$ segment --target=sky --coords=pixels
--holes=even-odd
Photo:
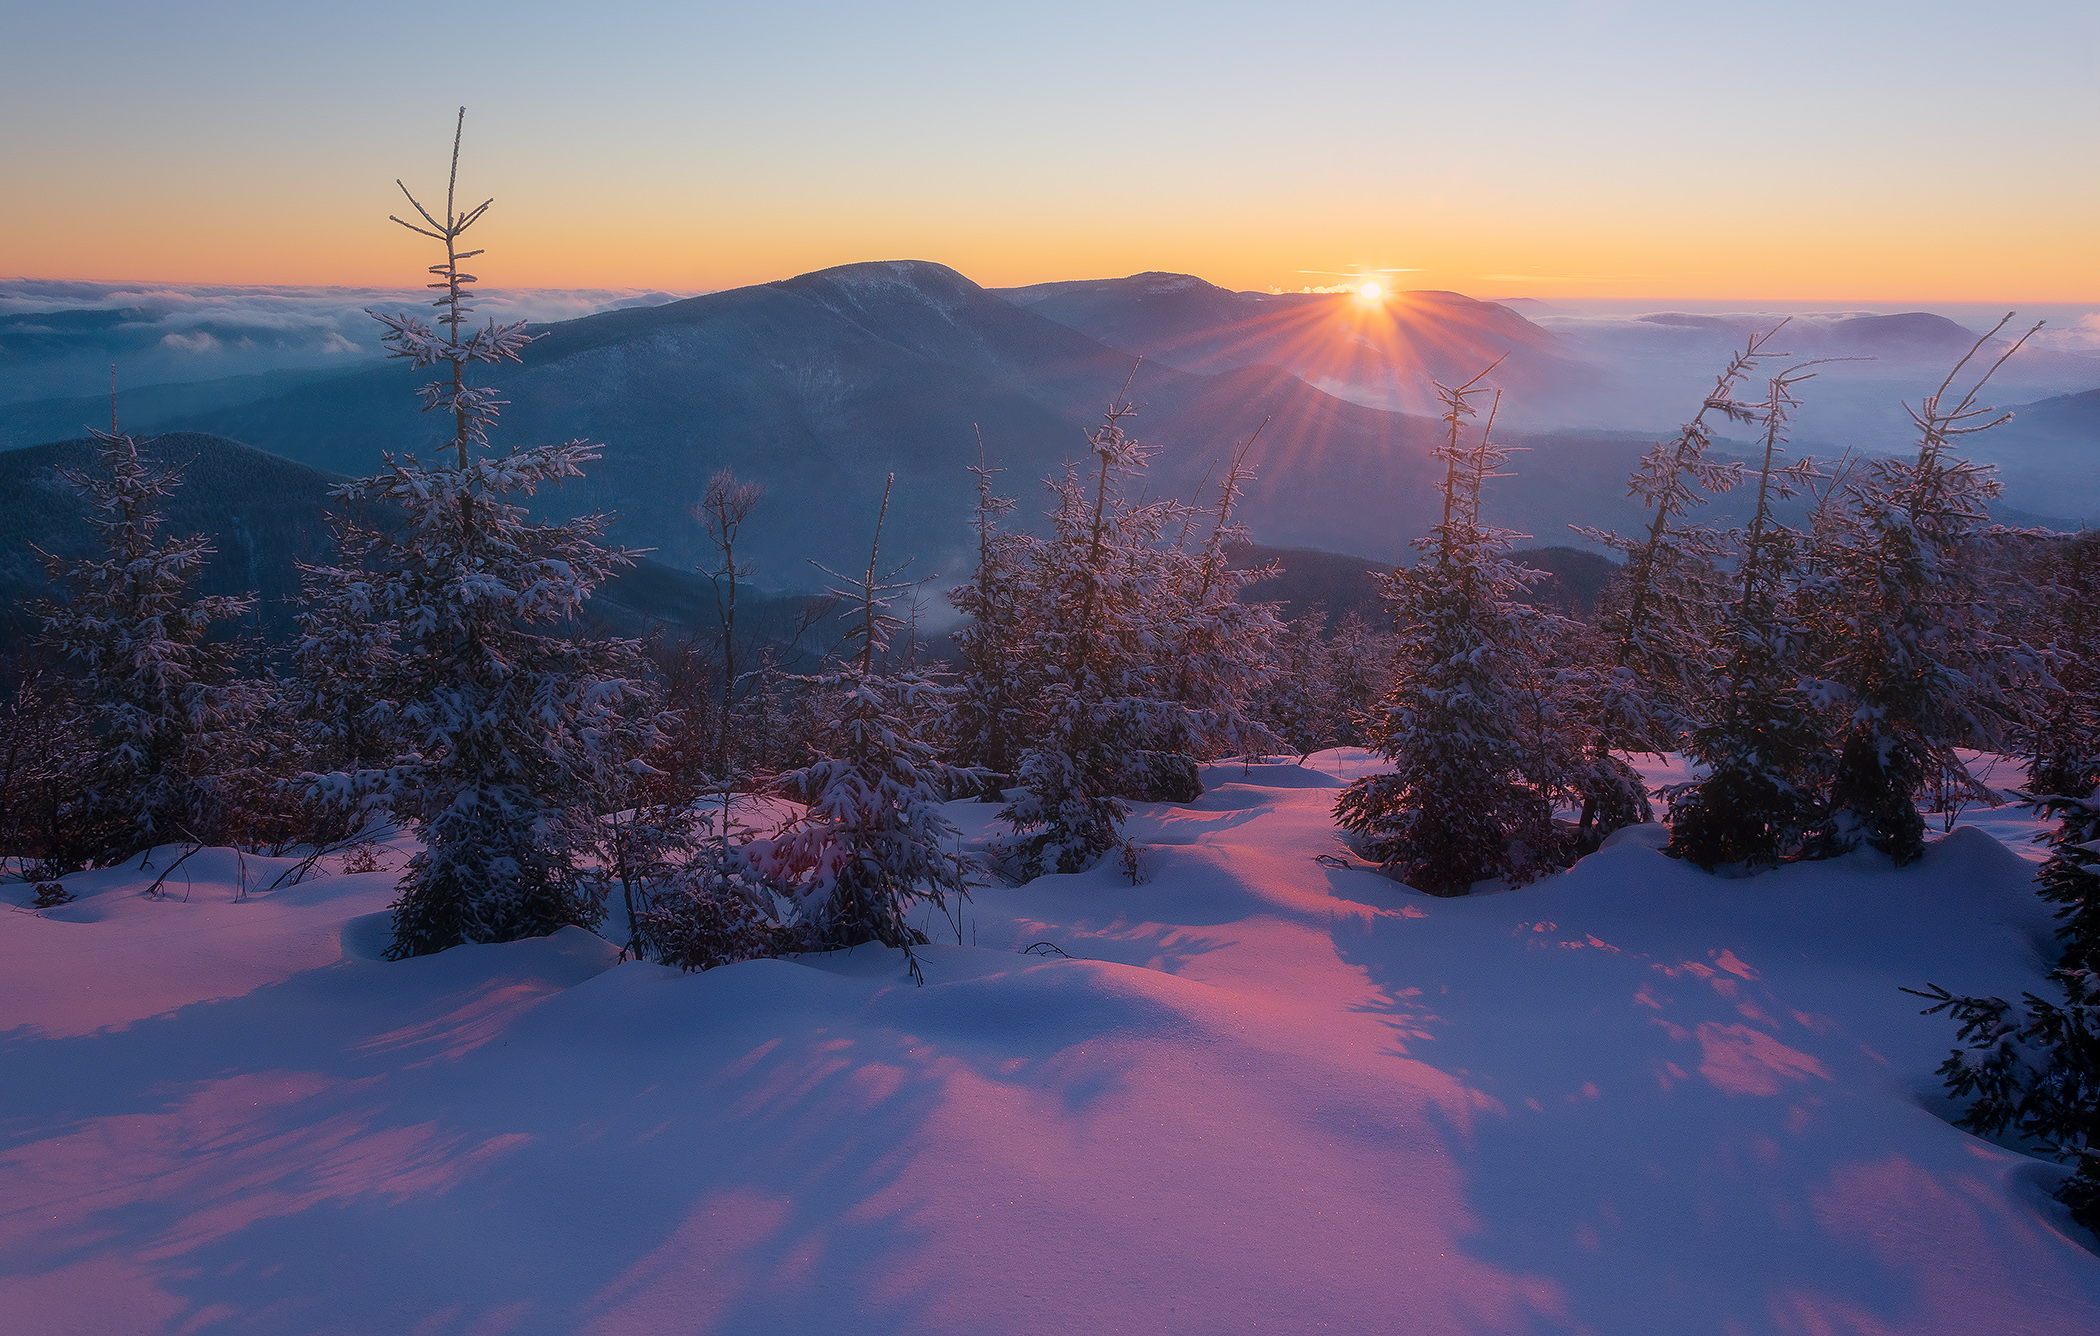
[[[430,258],[385,217],[403,209],[393,179],[440,198],[455,109],[468,107],[461,193],[497,201],[477,235],[484,279],[508,286],[712,290],[873,258],[929,258],[992,286],[1170,269],[1241,289],[1294,288],[1387,268],[1396,287],[1446,288],[1484,297],[2084,303],[2100,298],[2100,7],[2089,0],[1721,5],[1600,0],[1342,3],[778,4],[267,4],[1,0],[0,276],[186,283],[404,285]]]

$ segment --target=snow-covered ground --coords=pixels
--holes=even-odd
[[[1133,887],[1115,867],[981,892],[911,986],[894,951],[750,963],[693,976],[630,962],[590,933],[381,962],[393,871],[333,874],[243,900],[234,854],[199,852],[149,901],[135,867],[68,878],[80,901],[42,915],[0,912],[0,1330],[11,1332],[848,1333],[1156,1332],[2068,1333],[2100,1330],[2100,1256],[2044,1190],[2062,1171],[1953,1130],[1935,1090],[1952,1031],[1899,985],[2010,995],[2038,983],[2049,920],[2029,888],[2025,817],[1989,812],[1901,872],[1873,854],[1731,882],[1662,858],[1653,827],[1630,831],[1568,873],[1517,891],[1435,901],[1352,864],[1326,815],[1335,788],[1364,758],[1330,752],[1307,766],[1213,767],[1202,800],[1134,815],[1149,880]],[[950,808],[982,835],[991,807]],[[283,864],[246,859],[251,887]]]

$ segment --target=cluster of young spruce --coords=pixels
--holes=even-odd
[[[1578,623],[1522,601],[1540,575],[1511,561],[1512,533],[1482,524],[1481,489],[1509,459],[1486,427],[1468,434],[1481,381],[1440,389],[1445,405],[1443,520],[1416,544],[1423,558],[1387,577],[1398,640],[1392,688],[1367,719],[1369,740],[1397,769],[1353,785],[1337,814],[1371,854],[1421,890],[1453,895],[1490,876],[1520,884],[1591,849],[1614,828],[1650,818],[1648,795],[1623,755],[1683,753],[1706,774],[1664,791],[1673,835],[1667,851],[1710,870],[1747,873],[1869,845],[1905,865],[1923,854],[1927,811],[2000,798],[1968,770],[1965,752],[2017,753],[2031,758],[2031,781],[2047,792],[2090,792],[2096,743],[2089,614],[2082,602],[2096,555],[2093,536],[2041,535],[1992,523],[1986,505],[1999,489],[1987,470],[1952,456],[1951,442],[1996,423],[1976,402],[1989,369],[1954,397],[1966,361],[1914,415],[1922,437],[1916,457],[1854,461],[1835,469],[1784,459],[1789,415],[1814,362],[1765,375],[1762,395],[1737,397],[1775,353],[1771,330],[1734,356],[1690,423],[1643,458],[1630,483],[1650,519],[1636,535],[1582,531],[1626,558],[1593,620]],[[1755,489],[1746,525],[1721,530],[1694,521],[1711,496],[1740,487]],[[1751,459],[1716,458],[1710,416],[1752,427],[1759,438]],[[1555,822],[1555,808],[1580,811],[1577,821]]]
[[[931,918],[967,896],[971,871],[941,804],[972,792],[1003,804],[1009,876],[1079,871],[1122,846],[1127,802],[1193,800],[1201,760],[1357,743],[1392,762],[1341,793],[1335,816],[1365,854],[1420,891],[1457,896],[1485,878],[1521,885],[1653,815],[1628,753],[1685,753],[1704,775],[1666,791],[1673,856],[1737,875],[1870,845],[1904,864],[1922,856],[1927,811],[1998,799],[1965,765],[1972,750],[2028,757],[2030,798],[2062,820],[2041,886],[2063,915],[2062,1005],[1925,994],[1965,1026],[1946,1074],[1981,1130],[2019,1129],[2081,1165],[2066,1199],[2090,1213],[2100,1196],[2100,670],[2094,658],[2100,538],[2008,530],[1987,517],[1996,482],[1951,447],[1993,423],[1967,358],[1916,411],[1917,456],[1823,466],[1785,458],[1789,415],[1813,362],[1768,373],[1775,330],[1735,354],[1689,424],[1646,456],[1631,479],[1649,520],[1635,536],[1584,531],[1626,559],[1593,618],[1579,622],[1524,601],[1540,574],[1512,559],[1516,534],[1484,522],[1483,492],[1507,465],[1484,380],[1444,387],[1442,512],[1413,562],[1383,577],[1390,631],[1310,610],[1290,624],[1242,593],[1269,572],[1234,566],[1248,444],[1207,503],[1145,499],[1147,449],[1130,436],[1127,397],[1112,402],[1083,462],[1051,480],[1047,530],[1016,530],[980,461],[977,571],[948,595],[963,617],[952,674],[924,670],[891,608],[909,584],[881,569],[881,514],[865,571],[831,589],[847,632],[817,672],[791,672],[790,652],[738,633],[739,537],[761,494],[724,471],[695,509],[715,548],[719,639],[676,645],[571,634],[588,596],[633,555],[602,543],[606,516],[536,522],[521,502],[599,457],[582,441],[496,453],[487,440],[502,403],[471,369],[517,359],[531,338],[522,325],[469,327],[460,239],[489,205],[456,211],[450,185],[444,211],[402,224],[441,243],[436,320],[380,315],[393,354],[437,374],[419,393],[453,425],[447,458],[385,457],[381,473],[337,488],[336,562],[305,567],[301,633],[287,660],[252,668],[258,647],[211,633],[252,603],[190,593],[209,545],[161,535],[156,501],[179,481],[116,431],[100,437],[105,473],[68,475],[88,498],[104,556],[49,564],[67,598],[41,607],[49,668],[23,674],[0,731],[3,849],[43,878],[171,842],[317,851],[401,822],[422,844],[400,880],[391,952],[396,958],[598,924],[617,895],[633,954],[688,968],[874,940],[910,953]],[[1710,495],[1755,487],[1746,525],[1724,529],[1695,522]],[[1710,417],[1755,431],[1750,459],[1718,459]]]

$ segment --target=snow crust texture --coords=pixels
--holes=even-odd
[[[1344,751],[1295,766],[1211,767],[1195,804],[1137,806],[1130,823],[1148,880],[1133,887],[1114,866],[980,892],[955,943],[920,948],[927,986],[913,988],[892,949],[751,962],[690,975],[630,961],[584,930],[390,963],[376,959],[398,866],[239,897],[282,865],[202,851],[149,900],[136,865],[68,879],[78,901],[40,914],[0,912],[0,1328],[12,1332],[810,1333],[1331,1332],[1490,1333],[2074,1333],[2100,1330],[2100,1256],[2045,1191],[2062,1170],[1952,1129],[1932,1074],[1952,1039],[1899,985],[2011,996],[2038,983],[2047,924],[2026,860],[1978,828],[1957,829],[1908,869],[1871,852],[1731,882],[1662,858],[1648,828],[1630,828],[1571,871],[1514,891],[1432,900],[1366,870],[1336,842],[1330,803],[1371,758]],[[967,836],[987,837],[992,805],[948,805]]]

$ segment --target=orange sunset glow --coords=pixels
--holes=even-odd
[[[2015,6],[1996,28],[1937,11],[1884,25],[1878,4],[1817,9],[1815,43],[1680,7],[1537,3],[1497,31],[1491,82],[1457,59],[1333,79],[1302,24],[1186,23],[1178,5],[1117,17],[1124,42],[1171,40],[1188,58],[1113,82],[1111,91],[1032,96],[1030,75],[1084,59],[1096,31],[1085,7],[1037,29],[988,15],[981,27],[900,26],[842,7],[795,31],[792,62],[771,58],[781,19],[634,4],[587,25],[531,4],[438,87],[396,89],[390,24],[376,14],[132,9],[124,42],[101,42],[102,90],[91,106],[73,107],[59,66],[30,63],[0,93],[12,130],[0,152],[9,188],[0,271],[36,276],[212,283],[389,285],[414,254],[407,240],[367,225],[390,209],[393,177],[437,167],[424,127],[460,101],[476,107],[476,186],[502,203],[487,225],[508,286],[717,290],[872,258],[932,258],[990,287],[1163,268],[1240,289],[1296,288],[1300,270],[1418,269],[1407,284],[1489,297],[2059,302],[2100,300],[2100,256],[2089,236],[2100,194],[2093,172],[2092,10],[2068,3]],[[1342,6],[1334,13],[1371,50],[1456,52],[1478,40],[1456,8]],[[57,7],[15,15],[17,49],[93,39],[90,19]],[[947,71],[937,88],[890,77],[929,55]],[[1113,208],[1091,206],[1112,181]]]
[[[1407,191],[1316,218],[1272,214],[1219,194],[1216,214],[1174,189],[1104,221],[1066,217],[1061,193],[1035,185],[1008,201],[954,200],[933,214],[911,200],[857,197],[843,228],[839,201],[802,180],[726,195],[653,177],[641,162],[616,190],[636,207],[608,220],[591,203],[596,191],[559,186],[508,162],[501,129],[484,131],[498,141],[476,178],[507,207],[489,222],[490,244],[504,247],[504,283],[529,287],[627,286],[692,291],[732,287],[875,257],[934,258],[990,286],[1171,267],[1240,289],[1296,288],[1299,269],[1356,255],[1419,267],[1408,284],[1491,296],[1859,301],[2100,301],[2100,267],[2077,196],[2012,223],[1998,206],[1963,201],[1895,227],[1901,192],[1746,219],[1723,199],[1667,222],[1594,204],[1585,213],[1552,203],[1554,225],[1546,234],[1508,221],[1509,212],[1538,217],[1552,202],[1500,184],[1507,201],[1486,209],[1465,200],[1420,200]],[[150,224],[127,207],[125,189],[70,166],[47,177],[58,195],[27,198],[6,222],[9,268],[30,275],[214,283],[391,284],[414,255],[406,240],[372,232],[367,218],[387,213],[393,170],[367,142],[356,153],[369,164],[360,176],[302,168],[233,194],[174,179]],[[250,209],[274,213],[281,226],[257,234],[239,221]],[[427,152],[405,128],[394,156]],[[613,191],[616,174],[596,165],[588,172]],[[1192,231],[1189,207],[1206,220]]]

